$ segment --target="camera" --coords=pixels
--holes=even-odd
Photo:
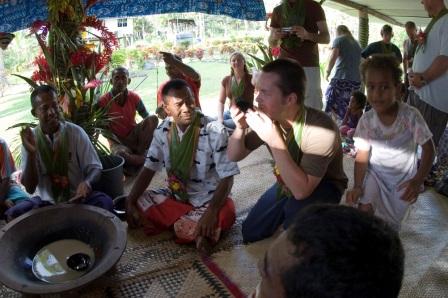
[[[281,32],[284,33],[291,33],[292,31],[292,27],[283,27],[282,29],[281,27]]]

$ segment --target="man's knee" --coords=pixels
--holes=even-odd
[[[258,241],[268,237],[268,236],[264,237],[262,234],[262,230],[255,224],[249,219],[250,220],[247,219],[243,221],[242,226],[242,234],[243,242],[245,243],[249,243]]]
[[[143,120],[144,122],[144,126],[145,130],[149,130],[153,131],[158,125],[158,120],[157,116],[153,115],[151,115]]]
[[[95,206],[112,212],[113,210],[113,202],[111,198],[106,194],[102,192],[96,191],[95,191],[86,199],[85,204]]]
[[[253,242],[257,241],[259,237],[257,237],[256,233],[253,229],[250,222],[249,224],[247,220],[245,220],[242,224],[242,234],[243,242],[245,243],[249,242]]]
[[[5,211],[4,215],[5,215],[8,222],[24,214],[33,209],[38,207],[38,205],[34,203],[31,199],[27,199],[22,201],[21,201],[7,210]]]

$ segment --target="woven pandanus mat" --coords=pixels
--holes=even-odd
[[[73,294],[79,297],[231,297],[251,293],[258,281],[257,263],[273,239],[269,239],[248,245],[242,243],[241,224],[251,207],[259,197],[273,182],[272,167],[267,150],[260,148],[239,164],[241,171],[240,175],[235,176],[232,193],[237,211],[237,220],[233,228],[223,236],[209,258],[205,259],[198,255],[193,246],[174,244],[172,232],[167,232],[149,238],[141,230],[130,230],[128,236],[128,244],[124,254],[114,269],[87,287]],[[400,235],[406,252],[405,276],[400,297],[406,298],[417,297],[447,297],[448,289],[448,247],[448,198],[441,196],[430,189],[421,195],[404,222]],[[22,297],[19,294],[0,285],[0,297]],[[353,158],[344,158],[344,165],[347,175],[351,178],[353,174]],[[153,185],[162,187],[165,178],[163,173],[157,175]]]
[[[127,248],[117,265],[108,273],[85,288],[76,292],[74,296],[85,297],[232,297],[239,291],[233,285],[231,277],[224,274],[219,275],[219,266],[215,265],[210,257],[206,263],[198,254],[194,246],[190,245],[179,245],[174,242],[172,232],[166,232],[156,236],[148,237],[140,230],[129,230]],[[265,190],[271,186],[274,180],[272,173],[272,166],[266,148],[260,148],[239,164],[242,174],[235,176],[232,194],[237,212],[237,220],[231,230],[224,234],[222,238],[213,250],[211,255],[221,251],[229,250],[242,245],[241,224],[251,207]],[[0,286],[0,297],[19,297],[21,295],[2,286]],[[160,187],[164,185],[165,173],[159,173],[155,177],[151,187]],[[132,179],[128,179],[126,191],[130,190]]]

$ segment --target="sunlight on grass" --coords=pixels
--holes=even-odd
[[[27,89],[21,86],[20,93],[6,96],[0,98],[0,136],[4,138],[9,144],[13,144],[13,139],[18,135],[19,129],[6,130],[9,127],[20,122],[29,122],[35,120],[30,111],[30,105],[29,92],[22,92]],[[218,62],[196,61],[191,62],[185,61],[194,68],[201,74],[202,84],[200,91],[200,99],[204,106],[208,107],[212,109],[218,99],[222,78],[230,73],[229,63],[223,62]],[[166,75],[164,67],[159,67],[158,70],[154,69],[147,71],[140,71],[136,72],[137,76],[132,78],[129,89],[134,91],[141,96],[148,110],[153,113],[156,107],[156,101],[157,83],[160,84],[168,79]],[[11,87],[16,89],[16,86]]]

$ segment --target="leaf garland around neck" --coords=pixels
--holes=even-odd
[[[415,53],[418,53],[421,48],[424,54],[424,48],[426,44],[428,36],[432,28],[437,21],[447,14],[448,14],[448,10],[447,8],[443,8],[435,17],[433,17],[427,27],[425,28],[424,33],[424,39],[423,43],[418,44]]]
[[[231,92],[232,98],[233,100],[234,98],[235,102],[242,99],[239,98],[241,98],[243,94],[245,89],[245,85],[244,78],[241,78],[240,84],[239,82],[238,84],[236,77],[233,75],[231,79]]]
[[[169,179],[169,187],[176,198],[181,201],[188,202],[187,183],[190,178],[190,172],[193,164],[198,142],[202,115],[196,111],[192,122],[184,134],[181,141],[178,134],[177,125],[174,121],[171,123],[171,127],[168,136],[170,160],[170,169],[167,169]]]
[[[70,185],[68,175],[69,151],[69,141],[67,131],[64,126],[61,125],[58,139],[56,141],[52,146],[48,141],[40,126],[36,128],[37,146],[41,159],[47,171],[51,183],[53,199],[56,203],[65,202],[70,198]]]
[[[288,0],[284,0],[281,6],[282,26],[285,27],[299,26],[303,26],[305,22],[306,14],[304,0],[298,0],[290,6]],[[289,34],[288,36],[282,39],[282,45],[285,47],[290,49],[299,47],[303,41],[299,37],[294,34]]]
[[[303,132],[303,129],[305,125],[307,113],[307,110],[304,105],[297,115],[293,123],[292,128],[287,134],[285,140],[289,153],[291,157],[298,166],[300,163],[300,156],[301,158],[300,150]],[[277,200],[283,197],[291,197],[293,196],[291,192],[286,185],[281,177],[280,173],[276,164],[274,166],[274,174],[277,179]]]

